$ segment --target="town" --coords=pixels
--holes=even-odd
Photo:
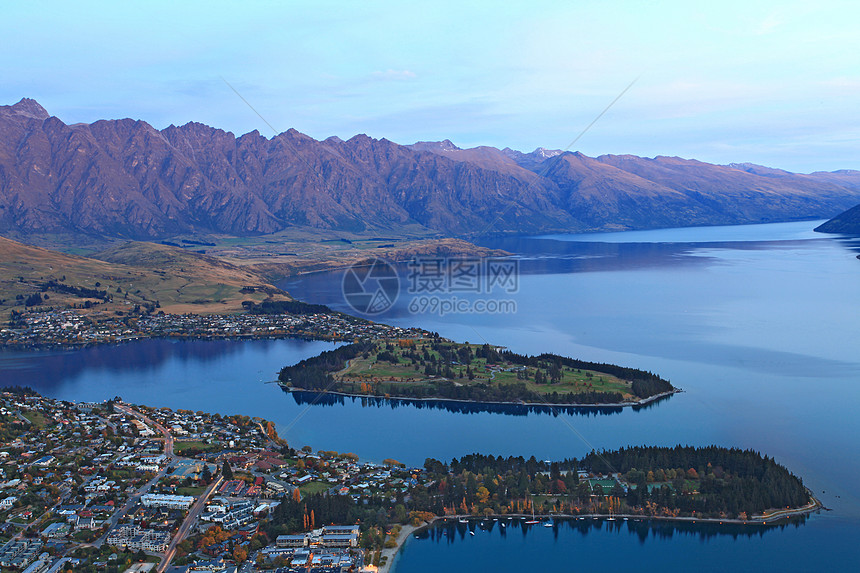
[[[1,394],[0,431],[3,445],[0,458],[0,568],[28,573],[80,571],[183,573],[188,571],[261,570],[298,571],[376,571],[384,545],[390,549],[401,528],[385,526],[387,515],[376,525],[348,523],[323,523],[308,506],[328,498],[389,509],[413,487],[424,482],[422,471],[389,459],[381,463],[360,463],[356,454],[292,449],[278,437],[273,425],[263,419],[128,405],[116,399],[100,403],[73,403],[41,397],[27,389],[11,388]],[[284,522],[289,507],[301,508],[302,523]]]
[[[338,341],[354,341],[379,338],[401,338],[427,335],[425,331],[413,328],[407,329],[367,321],[339,313],[283,314],[168,314],[163,313],[135,315],[86,315],[73,309],[16,312],[8,326],[0,328],[0,346],[12,348],[34,348],[56,346],[78,347],[87,345],[122,342],[146,338],[215,339],[232,338],[302,338]]]
[[[755,451],[713,446],[631,447],[552,462],[529,458],[471,454],[447,463],[428,457],[419,469],[392,459],[363,463],[355,453],[290,447],[278,434],[273,423],[262,418],[127,404],[118,396],[100,403],[77,403],[42,397],[29,388],[16,386],[0,392],[0,568],[23,573],[124,573],[255,572],[294,573],[364,571],[387,572],[401,544],[414,532],[439,519],[471,533],[498,527],[556,527],[565,520],[691,521],[759,527],[778,520],[806,516],[822,507],[800,480],[781,465]]]

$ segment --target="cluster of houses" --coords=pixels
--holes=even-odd
[[[152,529],[146,529],[133,525],[126,525],[116,527],[110,531],[107,537],[107,543],[118,548],[155,552],[162,553],[167,550],[170,543],[171,537],[170,533],[166,531],[159,531]]]
[[[207,506],[206,511],[200,516],[201,520],[216,523],[220,525],[222,529],[229,530],[236,530],[255,522],[260,515],[261,512],[256,511],[258,506],[254,501],[241,499],[231,501],[224,498],[216,498],[211,504]]]
[[[0,421],[15,430],[14,438],[0,447],[0,521],[15,519],[31,525],[49,508],[57,519],[38,526],[38,539],[14,539],[0,548],[0,566],[26,573],[47,573],[60,562],[55,558],[40,559],[46,548],[57,547],[74,557],[76,544],[85,542],[154,554],[166,551],[174,531],[195,502],[200,482],[194,482],[206,472],[215,476],[226,462],[235,472],[246,471],[243,479],[223,479],[192,533],[201,534],[214,526],[231,533],[227,541],[201,549],[208,557],[229,559],[234,546],[246,546],[258,531],[259,522],[288,496],[302,495],[296,490],[312,482],[322,485],[311,490],[359,498],[404,491],[421,480],[420,472],[392,471],[391,465],[362,463],[353,454],[276,449],[263,422],[240,416],[222,416],[182,410],[139,408],[145,414],[177,436],[174,457],[164,455],[164,442],[151,434],[153,430],[133,416],[112,411],[107,404],[78,404],[7,392],[0,396]],[[303,535],[279,537],[276,543],[261,550],[260,556],[298,567],[349,568],[361,560],[358,551],[359,527],[330,525]],[[200,450],[191,458],[184,456],[176,447],[186,439]],[[163,476],[145,492],[138,490],[161,470]],[[125,509],[125,501],[140,492],[137,503]],[[33,503],[34,497],[43,501],[39,510]]]
[[[98,320],[93,320],[73,309],[40,309],[24,310],[16,318],[12,326],[0,328],[0,344],[25,347],[47,345],[79,345],[109,343],[140,338],[160,337],[231,338],[276,338],[294,336],[325,339],[350,340],[373,338],[397,338],[423,336],[425,332],[418,329],[408,329],[358,321],[344,315],[323,313],[304,315],[277,314],[267,315],[245,314],[167,314],[160,312],[156,314],[137,316],[100,315]]]
[[[38,539],[25,539],[11,540],[0,548],[0,567],[14,569],[25,570],[37,560],[43,547],[42,541]]]
[[[282,480],[298,486],[313,482],[326,484],[328,493],[335,495],[348,495],[359,501],[384,492],[406,492],[422,480],[421,474],[415,470],[406,477],[399,475],[394,475],[389,465],[369,462],[359,463],[352,458],[331,456],[321,452],[315,453],[297,452],[297,457],[304,462],[304,469],[292,466],[274,475]]]
[[[302,534],[278,536],[274,545],[265,548],[260,552],[264,559],[271,562],[282,562],[290,568],[285,570],[293,571],[307,569],[320,571],[342,571],[355,570],[361,556],[352,551],[358,547],[359,535],[359,525],[342,526],[331,525]]]
[[[145,461],[152,448],[161,446],[140,437],[133,424],[122,415],[110,413],[95,404],[78,404],[17,393],[4,392],[0,398],[2,409],[0,416],[4,425],[15,432],[15,438],[0,445],[0,521],[26,523],[39,517],[48,506],[58,504],[55,510],[73,529],[97,529],[145,476]],[[132,465],[138,471],[131,475],[115,476],[111,468],[121,468],[123,458],[128,464],[134,458]]]
[[[334,548],[344,548],[357,547],[359,538],[359,525],[330,525],[303,534],[278,536],[276,540],[276,546],[280,548],[298,548],[309,547]]]

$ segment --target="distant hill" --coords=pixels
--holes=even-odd
[[[860,205],[857,205],[826,222],[814,229],[815,231],[825,233],[835,233],[855,235],[860,235]]]
[[[126,313],[138,306],[152,308],[156,305],[167,312],[234,312],[240,310],[242,300],[261,301],[271,295],[285,300],[290,297],[249,270],[203,255],[178,248],[150,243],[129,243],[98,255],[102,260],[66,254],[24,244],[0,236],[0,316],[6,316],[12,310],[25,310],[28,297],[39,293],[40,302],[33,306],[63,308],[76,306],[93,313],[118,311]]]
[[[126,119],[67,125],[32,100],[24,99],[13,106],[0,106],[0,234],[25,241],[49,235],[66,237],[72,243],[98,238],[153,241],[181,234],[261,235],[296,229],[349,232],[372,236],[473,236],[491,233],[523,233],[627,229],[764,222],[830,217],[860,201],[860,172],[798,174],[746,164],[723,166],[672,157],[592,156],[541,149],[528,153],[484,147],[461,149],[449,142],[426,142],[408,146],[357,134],[345,142],[335,137],[319,141],[291,129],[268,140],[256,131],[240,136],[194,122],[158,130],[144,122]]]

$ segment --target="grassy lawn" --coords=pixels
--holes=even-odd
[[[197,487],[180,487],[175,490],[177,495],[198,497],[200,495],[205,491],[206,487],[204,486]]]
[[[599,485],[603,490],[605,494],[609,494],[613,487],[615,486],[616,482],[614,479],[589,479],[588,482],[590,486],[593,489],[595,485]]]
[[[534,380],[536,368],[523,369],[516,364],[504,363],[488,365],[485,358],[473,358],[469,364],[452,364],[448,365],[454,373],[453,381],[457,384],[466,385],[485,383],[495,385],[525,383],[528,390],[541,394],[565,394],[587,392],[617,392],[626,397],[632,396],[630,383],[605,373],[568,368],[562,369],[560,382],[552,384],[536,384]],[[334,375],[345,382],[394,382],[414,384],[424,383],[440,377],[425,375],[425,367],[420,364],[417,371],[411,359],[404,356],[404,351],[409,352],[410,348],[404,349],[395,344],[392,352],[399,362],[395,364],[388,360],[378,361],[378,353],[385,350],[384,343],[379,343],[375,351],[370,353],[367,358],[360,356],[352,360],[347,367]],[[423,356],[426,347],[430,356],[441,362],[441,354],[420,343],[415,349]],[[473,372],[473,379],[469,380],[465,374],[467,367]],[[455,350],[462,348],[464,344],[453,344]],[[479,345],[469,345],[474,353]],[[523,373],[527,374],[529,378],[521,379]]]
[[[331,485],[326,483],[320,482],[309,482],[298,487],[302,496],[309,495],[318,494],[330,489]]]
[[[34,410],[22,412],[23,416],[27,418],[30,422],[30,423],[39,428],[43,428],[47,425],[49,421],[44,415],[39,412]]]
[[[220,449],[220,444],[209,444],[199,441],[192,440],[190,441],[178,441],[174,442],[174,453],[181,454],[185,451],[192,449],[203,451],[210,451]]]

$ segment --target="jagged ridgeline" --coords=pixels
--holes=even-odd
[[[434,479],[435,489],[427,492],[436,505],[427,509],[435,512],[463,504],[481,511],[481,504],[500,505],[493,510],[522,511],[524,504],[543,503],[538,510],[577,514],[608,510],[636,515],[689,516],[745,519],[775,509],[800,508],[812,501],[801,479],[770,458],[755,451],[714,446],[696,447],[678,445],[674,447],[631,447],[610,451],[592,452],[582,458],[550,462],[514,457],[473,454],[444,463],[428,457],[424,467]],[[482,498],[481,491],[489,494]]]
[[[385,340],[365,341],[340,347],[281,370],[278,378],[283,386],[293,390],[332,391],[355,395],[423,399],[441,399],[485,402],[586,405],[633,404],[677,390],[671,383],[650,372],[609,364],[589,362],[547,353],[536,356],[523,355],[484,344],[457,343],[441,338],[419,340]]]

